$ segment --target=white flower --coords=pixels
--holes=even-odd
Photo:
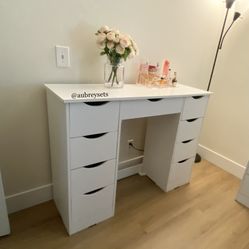
[[[114,47],[114,43],[112,41],[108,41],[107,44],[108,49],[112,49]]]
[[[100,33],[106,33],[110,31],[110,28],[109,27],[105,25],[106,26],[102,26],[98,31]]]
[[[120,39],[118,34],[116,34],[114,40],[112,40],[116,43],[119,43]]]
[[[101,42],[105,41],[106,37],[106,34],[104,33],[99,33],[97,36],[97,42]]]
[[[111,60],[121,59],[132,58],[139,53],[137,45],[133,40],[131,36],[127,34],[123,33],[116,29],[112,29],[107,26],[103,26],[96,32],[97,38],[97,45],[102,51],[101,55],[106,54],[107,57]]]
[[[111,32],[108,32],[106,36],[109,41],[114,41],[115,37],[115,33],[113,31],[109,31]]]
[[[104,49],[106,44],[105,45],[105,41],[99,42],[98,40],[97,43],[98,48],[103,49]]]
[[[129,47],[131,43],[130,39],[127,37],[125,36],[121,38],[120,41],[120,45],[124,48]]]
[[[134,58],[136,54],[134,50],[132,48],[131,51],[128,57],[130,59]]]
[[[131,36],[127,34],[126,36],[125,34],[126,37],[132,41],[132,37]]]
[[[136,55],[140,54],[139,53],[139,50],[137,45],[136,42],[132,41],[132,47],[134,50]]]
[[[138,48],[133,46],[133,45],[132,43],[129,47],[129,49],[133,52],[134,56],[137,55],[139,55],[139,51]],[[131,54],[131,56],[132,56],[132,55]]]
[[[117,45],[115,49],[117,53],[121,55],[124,54],[125,50],[125,48],[124,48],[119,45]]]

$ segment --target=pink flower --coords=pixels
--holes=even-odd
[[[110,28],[109,27],[105,25],[106,26],[102,26],[98,31],[100,33],[106,33],[110,31]]]
[[[104,33],[99,33],[97,36],[97,42],[101,42],[105,41],[106,37],[106,34]]]
[[[138,50],[137,44],[135,43],[130,35],[122,33],[119,30],[115,29],[111,29],[107,26],[103,26],[96,32],[97,38],[97,45],[102,51],[101,55],[106,55],[110,60],[113,59],[121,59],[132,58],[136,55],[137,55],[139,51]]]
[[[119,43],[120,39],[119,40],[119,35],[117,34],[115,34],[115,37],[113,41],[116,43]]]
[[[108,32],[106,36],[109,41],[114,41],[115,37],[115,33],[113,31],[109,31],[111,32]]]
[[[117,45],[115,49],[117,53],[121,55],[124,54],[125,50],[125,48],[124,48],[119,45]]]
[[[114,47],[114,43],[110,41],[108,41],[107,44],[108,49],[112,49]]]
[[[128,37],[124,36],[120,38],[120,45],[124,48],[129,47],[131,43],[130,39]]]
[[[130,59],[134,58],[136,54],[134,50],[132,48],[131,51],[128,57]]]
[[[137,55],[139,54],[139,50],[137,44],[132,40],[130,47],[130,49],[134,50],[136,56]]]

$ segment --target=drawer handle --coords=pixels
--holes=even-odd
[[[194,140],[195,139],[191,139],[187,140],[181,142],[185,144],[190,142]]]
[[[85,193],[83,194],[85,195],[91,195],[100,191],[105,188],[103,187],[98,189]]]
[[[106,134],[108,133],[99,133],[101,134],[97,134],[82,136],[88,139],[93,139],[98,138],[105,135]]]
[[[189,158],[187,159],[185,159],[183,160],[177,162],[180,163],[180,164],[185,162],[189,160]]]
[[[195,119],[191,119],[185,120],[188,122],[193,122],[197,120],[199,118],[193,118]]]
[[[104,162],[101,162],[89,165],[83,167],[86,168],[94,168],[99,166],[105,163],[107,161],[102,161]]]
[[[94,102],[84,102],[84,104],[91,106],[100,106],[104,105],[108,103],[108,101],[98,101]]]
[[[152,99],[148,99],[148,101],[153,102],[157,102],[163,99],[161,98],[156,98]]]
[[[192,96],[193,99],[199,99],[205,96]]]

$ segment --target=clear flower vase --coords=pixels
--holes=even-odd
[[[107,62],[104,67],[104,76],[105,84],[104,82],[105,87],[110,88],[122,88],[124,84],[124,66],[122,63],[116,64],[112,64],[108,62]]]

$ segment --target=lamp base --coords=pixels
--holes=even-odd
[[[202,160],[200,155],[198,154],[196,154],[195,159],[195,163],[198,163],[202,161],[200,160]]]

